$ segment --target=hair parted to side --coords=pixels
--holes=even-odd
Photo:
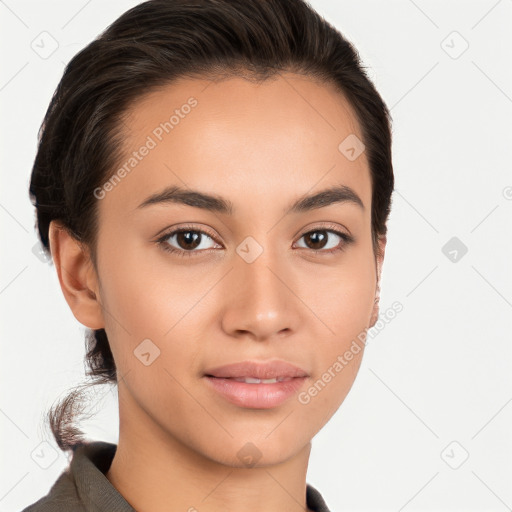
[[[378,250],[377,239],[385,234],[394,184],[391,149],[391,116],[384,102],[367,75],[355,48],[304,0],[149,0],[127,11],[69,62],[53,96],[40,129],[38,148],[31,175],[30,196],[36,210],[36,227],[45,252],[50,253],[48,234],[50,222],[57,219],[89,252],[96,267],[97,201],[94,190],[109,179],[122,157],[122,118],[132,102],[158,87],[186,77],[221,78],[240,76],[250,80],[265,81],[284,71],[292,71],[333,85],[347,98],[357,115],[370,168],[372,184],[372,203],[371,220],[374,252]],[[58,446],[63,450],[71,450],[86,442],[81,431],[72,424],[80,403],[82,385],[78,387],[48,413],[47,417]],[[94,383],[117,383],[116,368],[105,329],[87,331],[87,375],[93,378]]]

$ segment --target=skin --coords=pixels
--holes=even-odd
[[[87,328],[106,328],[118,371],[120,427],[118,449],[106,477],[136,510],[154,512],[191,510],[297,511],[306,509],[306,475],[312,439],[339,408],[353,384],[363,356],[363,349],[306,405],[294,397],[274,409],[246,409],[230,403],[207,386],[202,376],[207,368],[247,360],[283,359],[304,368],[310,376],[301,391],[310,388],[364,330],[374,325],[378,316],[378,287],[386,240],[380,238],[380,255],[374,255],[371,238],[371,180],[365,152],[351,162],[337,148],[350,133],[363,139],[351,105],[333,87],[293,73],[283,73],[275,80],[255,84],[238,77],[216,82],[199,79],[183,79],[139,99],[131,107],[124,121],[126,157],[141,146],[156,127],[193,95],[199,103],[105,198],[99,200],[98,267],[92,265],[87,248],[82,247],[55,221],[50,226],[50,241],[61,287],[74,316]],[[220,195],[232,201],[236,212],[231,216],[173,203],[136,208],[144,199],[172,184]],[[348,201],[302,213],[282,214],[298,198],[339,184],[350,186],[361,198],[365,210]],[[167,252],[155,242],[157,235],[188,223],[216,237],[204,236],[193,257],[181,257]],[[327,223],[355,238],[338,253],[315,255],[303,234],[325,230]],[[133,353],[142,340],[149,338],[160,350],[160,355],[147,367]],[[249,264],[235,250],[248,235],[255,239],[264,252]],[[248,468],[236,453],[250,441],[262,454],[255,466]],[[336,234],[330,234],[323,252],[345,243]],[[175,236],[166,243],[185,252],[187,247]]]

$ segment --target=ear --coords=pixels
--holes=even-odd
[[[379,236],[378,245],[378,252],[376,256],[376,270],[377,278],[375,296],[375,301],[373,307],[369,328],[373,327],[378,320],[379,312],[380,286],[381,274],[385,251],[386,244],[387,240],[386,236]]]
[[[101,305],[99,301],[99,292],[98,279],[88,250],[60,223],[54,220],[49,225],[49,238],[51,253],[63,294],[76,319],[85,326],[91,329],[99,329],[104,327],[104,323]]]

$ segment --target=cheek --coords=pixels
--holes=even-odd
[[[374,257],[355,253],[353,258],[347,258],[346,263],[335,268],[319,268],[315,273],[316,291],[308,296],[308,305],[321,322],[318,332],[323,334],[316,337],[315,354],[318,359],[315,389],[311,389],[311,395],[306,400],[310,399],[313,408],[337,407],[343,400],[353,384],[360,366],[364,350],[366,332],[369,326],[374,305],[376,277]],[[312,286],[313,282],[309,279],[306,285]],[[306,287],[302,293],[306,295]]]
[[[158,355],[158,363],[163,365],[171,371],[184,371],[195,357],[199,347],[198,320],[206,315],[209,302],[204,293],[216,283],[211,273],[194,271],[190,266],[188,270],[170,262],[164,255],[157,255],[151,259],[151,250],[134,247],[122,256],[105,246],[101,269],[101,298],[105,312],[105,325],[116,363],[120,370],[138,367],[139,361],[135,358],[140,352]]]
[[[157,279],[159,273],[151,265],[147,264],[144,253],[128,244],[122,245],[120,240],[113,237],[103,243],[99,261],[101,287],[100,292],[106,329],[118,366],[129,354],[133,355],[133,350],[145,339],[153,340],[159,346],[162,334],[174,324],[171,314],[173,308],[169,306],[174,291],[172,282]]]
[[[325,324],[325,338],[333,340],[344,340],[349,336],[354,336],[367,327],[369,323],[374,303],[376,280],[375,262],[373,258],[360,252],[354,252],[339,264],[335,266],[319,266],[305,278],[303,276],[300,293],[307,305]]]

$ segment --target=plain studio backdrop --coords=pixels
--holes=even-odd
[[[512,175],[511,171],[512,59],[512,1],[311,0],[311,5],[355,44],[370,75],[391,111],[393,119],[395,189],[382,282],[381,317],[388,316],[371,331],[360,371],[349,395],[332,419],[314,439],[307,480],[318,488],[333,511],[400,511],[429,510],[500,511],[512,508],[512,345]],[[1,38],[0,96],[1,112],[0,194],[1,254],[0,276],[1,338],[1,448],[0,511],[16,512],[44,495],[68,463],[41,420],[51,403],[84,378],[84,329],[73,317],[61,293],[54,267],[38,257],[33,208],[27,193],[40,123],[67,62],[116,18],[139,1],[60,0],[46,2],[7,0],[0,2]],[[118,420],[115,388],[104,387],[92,395],[98,414],[82,424],[89,438],[117,442]],[[404,308],[390,320],[389,309],[397,301]]]

